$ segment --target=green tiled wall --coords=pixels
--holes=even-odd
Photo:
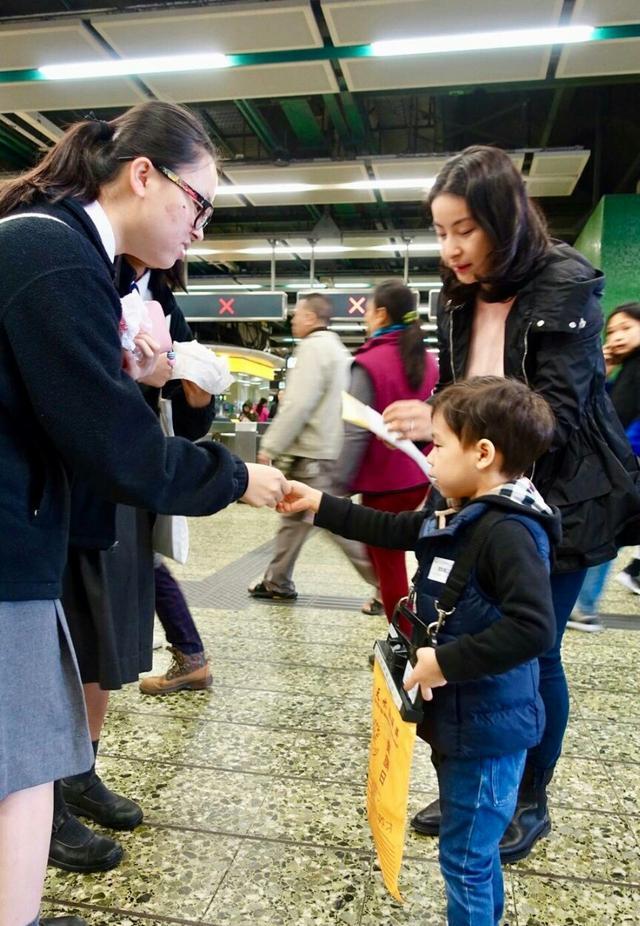
[[[606,276],[606,284],[603,305],[606,314],[621,303],[640,300],[640,195],[625,194],[603,196],[574,245],[582,253],[597,267],[603,270]]]

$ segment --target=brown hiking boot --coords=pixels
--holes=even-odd
[[[160,695],[184,689],[198,690],[210,687],[212,683],[212,677],[209,671],[209,665],[204,651],[193,654],[185,654],[175,647],[171,646],[166,648],[172,653],[173,658],[170,666],[164,675],[146,677],[140,680],[139,688],[142,693],[152,695]]]

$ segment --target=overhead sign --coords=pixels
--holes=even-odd
[[[175,293],[176,299],[187,321],[220,321],[224,322],[245,321],[281,321],[286,318],[287,296],[281,292],[245,292],[231,291],[226,293],[220,292],[209,294],[194,294]]]
[[[325,289],[314,291],[319,295],[326,296],[333,305],[332,320],[350,320],[357,321],[363,319],[366,309],[367,300],[372,296],[374,290],[360,291],[355,291]],[[415,307],[419,306],[420,296],[419,291],[412,290],[415,301]],[[297,301],[309,294],[309,291],[297,293]]]

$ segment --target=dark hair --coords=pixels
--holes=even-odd
[[[630,302],[618,306],[612,310],[607,319],[607,324],[612,317],[618,314],[625,314],[635,320],[640,322],[640,302]]]
[[[264,397],[261,397],[258,402],[257,404],[257,408],[262,408],[266,406],[268,401],[268,399]]]
[[[122,161],[145,155],[154,163],[176,170],[182,166],[196,163],[203,153],[216,157],[216,150],[197,117],[184,107],[159,101],[151,101],[135,106],[111,121],[89,119],[72,125],[60,140],[35,167],[0,187],[0,216],[7,215],[19,207],[30,204],[41,198],[53,203],[72,196],[88,203],[96,199],[102,186],[114,178],[122,167]]]
[[[372,297],[375,308],[385,308],[392,324],[401,324],[405,327],[400,334],[399,345],[402,362],[409,385],[414,390],[419,388],[424,378],[426,362],[426,353],[416,305],[415,295],[401,280],[391,279],[376,286]]]
[[[458,304],[474,298],[481,285],[483,298],[489,301],[499,301],[512,297],[532,276],[549,247],[549,238],[544,217],[537,207],[528,197],[524,180],[507,153],[495,147],[475,145],[467,148],[447,161],[437,177],[428,195],[426,203],[430,215],[434,200],[443,193],[464,197],[473,218],[489,237],[492,246],[490,274],[472,284],[461,284],[453,271],[441,264],[444,298]]]
[[[333,312],[333,305],[330,299],[323,295],[318,293],[310,293],[308,294],[301,294],[298,301],[307,303],[309,308],[323,324],[329,325]]]
[[[550,407],[544,398],[519,381],[495,376],[478,376],[448,386],[429,400],[434,413],[441,414],[450,429],[456,434],[463,446],[467,447],[482,439],[490,440],[503,457],[505,473],[511,478],[523,475],[550,446],[555,428],[555,419]]]

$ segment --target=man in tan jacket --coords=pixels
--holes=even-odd
[[[331,302],[322,294],[311,294],[301,298],[296,306],[292,321],[292,333],[299,341],[294,351],[295,365],[289,372],[284,397],[261,443],[258,462],[268,464],[274,459],[284,455],[293,458],[287,472],[288,478],[296,479],[323,491],[331,491],[333,469],[343,444],[342,392],[347,386],[351,358],[338,336],[328,329],[332,312]],[[293,600],[298,596],[292,578],[295,564],[302,547],[313,527],[311,522],[302,514],[283,516],[276,537],[274,554],[262,580],[248,590],[256,598]],[[343,549],[362,578],[375,588],[377,584],[376,575],[364,545],[330,534],[331,538]]]

